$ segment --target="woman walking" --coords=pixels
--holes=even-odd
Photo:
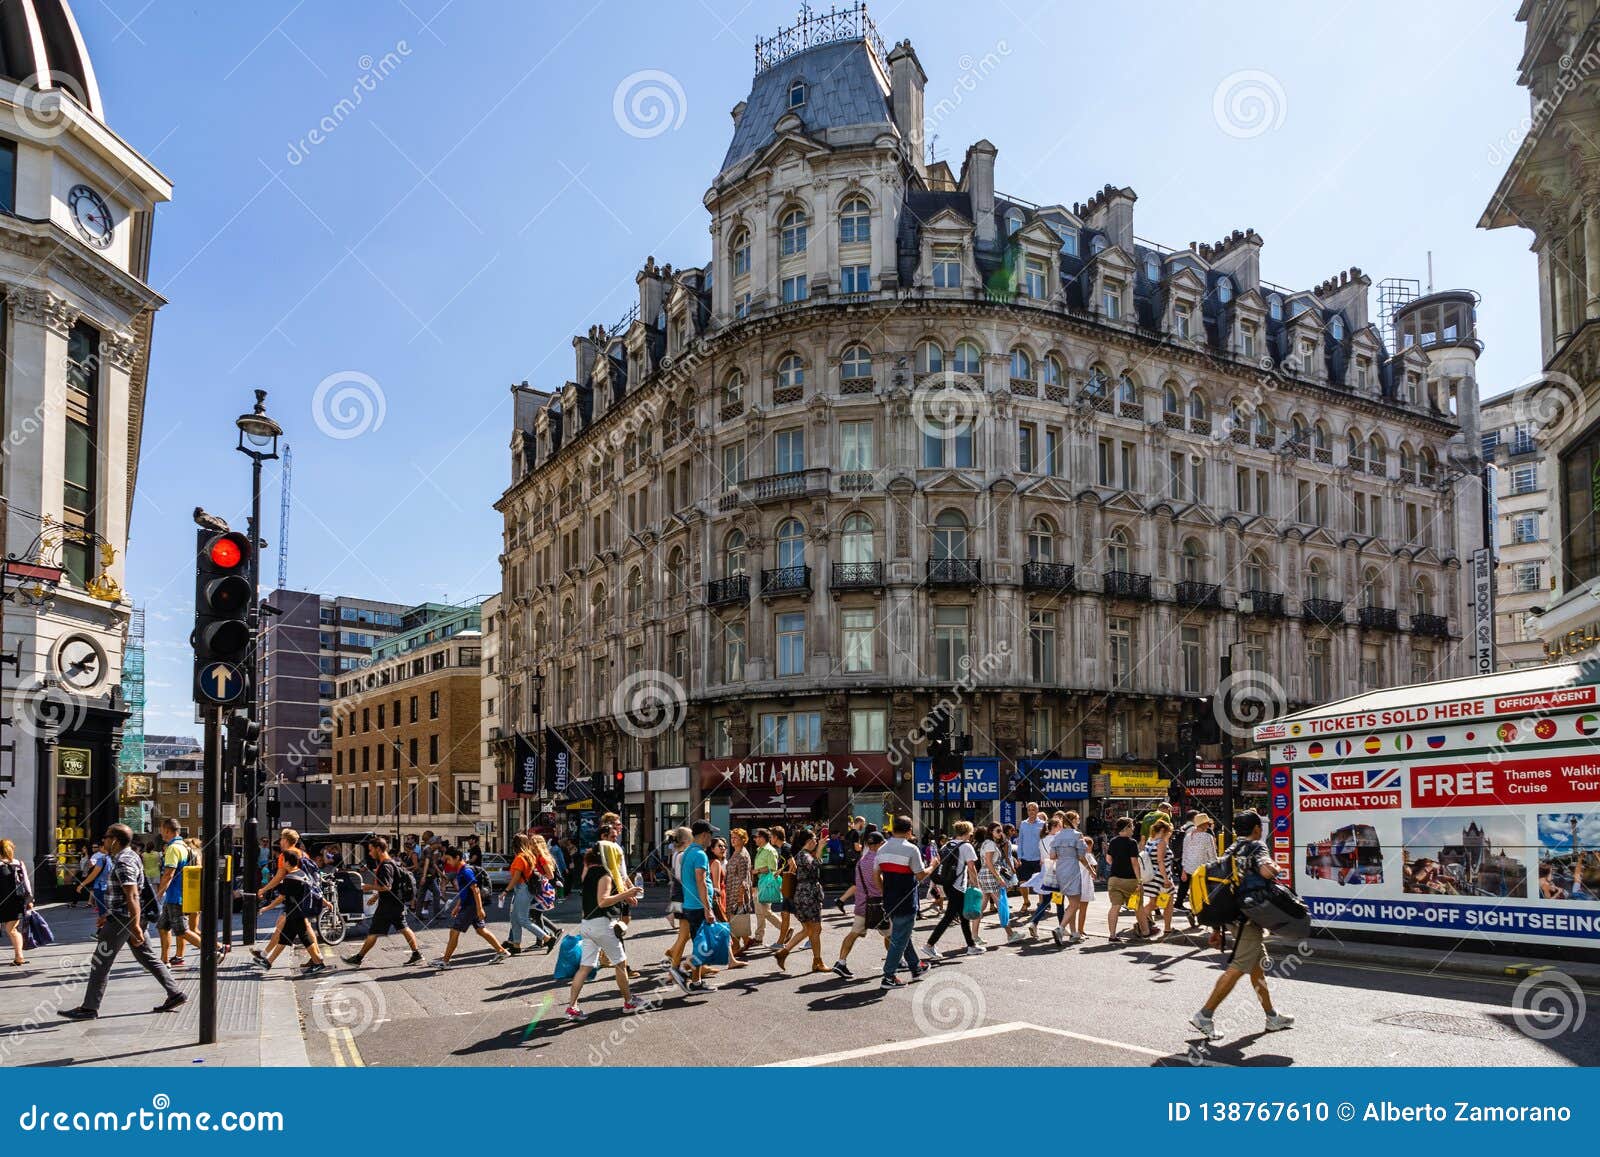
[[[846,961],[855,943],[870,931],[880,931],[887,949],[889,938],[889,924],[884,907],[882,893],[875,881],[876,857],[885,840],[880,832],[873,830],[863,836],[864,850],[853,870],[853,918],[851,930],[842,943],[838,959],[833,966],[833,971],[842,978],[854,979]]]
[[[786,902],[785,916],[792,914],[799,927],[790,938],[776,950],[775,959],[780,970],[786,970],[786,960],[790,953],[804,941],[810,940],[813,957],[811,972],[830,972],[823,959],[821,921],[824,896],[821,880],[821,866],[815,855],[816,837],[810,829],[802,828],[795,833],[793,844],[794,885],[792,899]]]
[[[1062,829],[1051,838],[1052,852],[1055,860],[1057,889],[1066,904],[1066,913],[1053,934],[1058,945],[1077,944],[1084,938],[1081,932],[1082,912],[1088,906],[1082,895],[1084,878],[1092,873],[1092,863],[1085,840],[1078,830],[1080,818],[1076,811],[1068,811],[1061,817]]]
[[[753,863],[756,897],[754,935],[750,942],[751,948],[763,945],[766,926],[770,923],[781,932],[782,922],[778,913],[782,907],[780,863],[777,849],[767,829],[761,828],[755,832],[756,851]]]
[[[1154,936],[1152,917],[1159,909],[1163,914],[1162,936],[1171,932],[1172,901],[1175,891],[1172,874],[1170,847],[1172,824],[1167,819],[1159,819],[1152,824],[1150,837],[1146,842],[1141,855],[1143,904],[1138,914],[1138,923],[1151,930],[1149,934]]]
[[[1047,916],[1054,898],[1059,925],[1064,920],[1066,909],[1066,897],[1057,884],[1057,864],[1052,850],[1054,837],[1063,829],[1065,816],[1061,811],[1051,815],[1048,828],[1039,837],[1040,871],[1035,881],[1030,881],[1029,885],[1039,897],[1039,903],[1029,923],[1028,936],[1037,940],[1039,923]]]
[[[710,881],[713,893],[714,918],[721,923],[729,923],[726,893],[727,879],[727,861],[729,854],[729,844],[721,837],[715,837],[710,848]],[[747,963],[739,959],[730,947],[728,968],[745,968]],[[707,967],[706,972],[713,975],[718,969]]]
[[[0,839],[0,923],[12,946],[14,967],[28,964],[24,956],[24,943],[19,923],[33,904],[31,884],[24,863],[16,858],[14,843],[8,839]]]
[[[756,909],[752,860],[747,847],[748,834],[744,828],[735,828],[730,832],[731,848],[724,870],[726,888],[725,899],[731,939],[730,967],[741,967],[745,965],[742,955],[751,941],[753,919]]]
[[[1182,852],[1180,886],[1187,890],[1192,875],[1201,867],[1217,858],[1217,849],[1212,817],[1202,812],[1196,816],[1191,829],[1183,841]],[[1196,927],[1198,923],[1192,911],[1189,911],[1190,928]]]
[[[571,983],[569,1004],[565,1015],[569,1022],[583,1021],[588,1016],[579,1003],[580,994],[590,974],[605,957],[613,964],[619,989],[623,998],[622,1012],[635,1013],[643,1006],[632,997],[629,987],[625,945],[616,933],[618,906],[637,902],[644,890],[636,886],[625,892],[615,892],[610,870],[602,864],[598,847],[592,847],[584,854],[581,882],[581,922],[579,926],[582,942],[580,961]]]
[[[963,820],[954,824],[950,840],[941,851],[939,865],[934,877],[941,880],[941,887],[945,894],[945,910],[925,945],[924,954],[932,958],[938,957],[937,940],[952,923],[959,924],[965,941],[967,955],[981,955],[985,950],[977,944],[974,935],[976,920],[965,915],[965,899],[968,889],[979,889],[978,855],[971,842],[974,827],[971,822]]]
[[[547,938],[546,933],[535,924],[530,914],[537,872],[533,860],[531,839],[525,834],[517,833],[511,840],[512,859],[508,874],[509,894],[509,926],[504,945],[512,955],[520,955],[522,934],[525,929],[533,935],[535,947],[543,944]]]

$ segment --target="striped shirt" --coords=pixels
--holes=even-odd
[[[890,915],[914,913],[918,906],[917,874],[923,871],[925,866],[920,852],[913,842],[900,837],[891,837],[877,851],[875,865],[883,878],[883,897],[885,912]]]
[[[136,896],[140,894],[145,878],[145,872],[139,855],[126,846],[113,857],[111,869],[111,880],[108,897],[108,913],[112,916],[127,917],[131,915],[123,886],[132,885]],[[142,918],[149,919],[152,914],[141,913]]]

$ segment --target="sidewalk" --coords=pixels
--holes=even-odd
[[[308,1061],[292,983],[265,981],[238,942],[237,927],[232,951],[219,968],[216,1045],[199,1046],[199,971],[197,951],[189,948],[187,965],[173,974],[189,1002],[176,1013],[156,1014],[150,1010],[163,999],[161,989],[125,948],[117,958],[98,1019],[79,1022],[60,1018],[60,1011],[82,1003],[93,946],[94,920],[92,909],[55,904],[40,909],[57,939],[53,945],[28,952],[28,967],[0,969],[0,1066],[124,1065],[143,1066],[305,1066]],[[258,943],[271,931],[268,924]]]

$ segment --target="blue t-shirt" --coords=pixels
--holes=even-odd
[[[456,875],[458,888],[458,894],[464,906],[469,907],[475,911],[475,902],[471,901],[468,895],[468,890],[476,883],[480,883],[478,876],[469,864],[463,863]]]
[[[102,851],[96,851],[91,858],[91,866],[99,866],[100,872],[95,877],[91,885],[92,892],[103,895],[109,887],[112,859]]]
[[[177,904],[182,903],[183,879],[183,869],[189,859],[189,849],[181,837],[168,842],[163,855],[163,868],[170,867],[174,869],[163,899],[164,903]]]
[[[710,878],[708,855],[704,849],[697,844],[691,843],[680,859],[680,876],[682,883],[683,896],[682,905],[684,909],[702,910],[700,889],[697,882],[696,870],[702,870],[706,873],[705,892],[708,897],[714,896]]]

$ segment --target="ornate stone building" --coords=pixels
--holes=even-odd
[[[1462,518],[1475,519],[1474,479],[1464,479],[1462,420],[1477,413],[1470,293],[1412,301],[1391,320],[1412,339],[1391,350],[1368,314],[1369,279],[1355,268],[1298,292],[1263,281],[1255,231],[1172,251],[1134,236],[1135,192],[1109,184],[1077,204],[1033,204],[995,191],[995,146],[971,146],[958,173],[923,158],[923,70],[907,41],[886,49],[860,9],[810,19],[761,46],[750,96],[733,109],[733,141],[705,197],[713,251],[707,265],[680,270],[645,261],[630,317],[576,338],[573,378],[549,391],[516,387],[512,482],[496,504],[504,516],[501,728],[528,734],[537,674],[546,718],[600,778],[630,770],[627,817],[636,846],[653,837],[682,803],[739,822],[866,812],[909,800],[926,715],[943,699],[973,740],[970,802],[1030,792],[1015,763],[1034,755],[1099,762],[1087,771],[1154,766],[1197,696],[1213,694],[1224,649],[1282,689],[1277,705],[1321,702],[1365,688],[1460,673]],[[1459,327],[1448,339],[1418,324],[1448,311]]]

